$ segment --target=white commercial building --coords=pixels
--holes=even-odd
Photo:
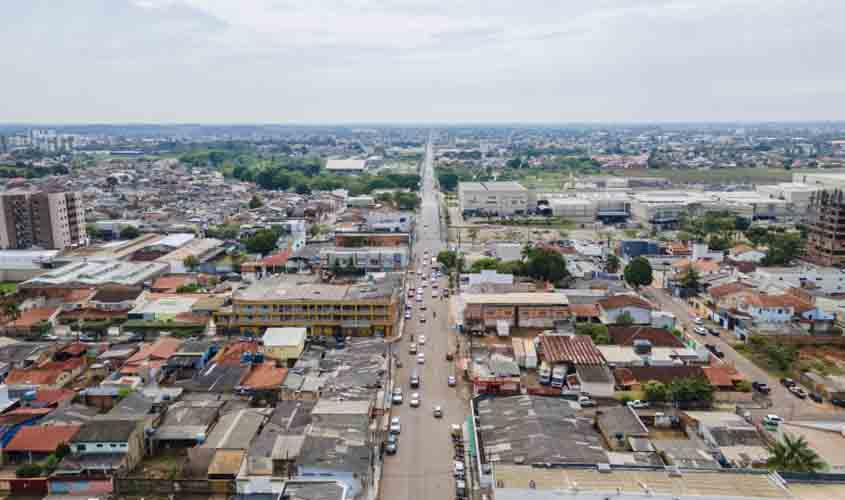
[[[458,184],[459,205],[462,213],[466,215],[510,215],[526,213],[535,209],[536,202],[533,195],[518,182],[462,182]]]
[[[804,265],[795,267],[759,267],[751,274],[752,278],[760,283],[761,287],[773,287],[785,289],[793,287],[806,287],[813,284],[815,289],[826,294],[838,294],[845,293],[845,271],[835,268],[810,265]]]

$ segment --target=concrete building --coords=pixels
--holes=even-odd
[[[409,251],[407,247],[380,247],[358,248],[336,248],[325,248],[320,251],[321,267],[326,270],[330,270],[338,266],[343,269],[353,268],[366,271],[387,271],[398,270],[406,268],[409,262]]]
[[[315,277],[283,275],[259,280],[249,287],[234,294],[231,307],[222,308],[213,315],[218,328],[227,327],[245,333],[261,334],[269,327],[306,327],[311,335],[364,336],[378,335],[391,336],[396,328],[398,317],[398,295],[400,276],[388,272],[381,280],[371,279],[365,283],[338,285],[320,283]]]
[[[796,172],[795,172],[792,179],[793,183],[798,183],[812,186],[816,186],[821,189],[840,189],[845,188],[845,172],[839,170],[837,171]]]
[[[59,250],[2,250],[0,253],[0,281],[6,282],[10,281],[15,282],[25,281],[41,274],[47,270],[44,265],[50,262],[59,254]]]
[[[305,347],[305,341],[307,336],[307,332],[306,328],[300,327],[278,327],[276,328],[268,328],[263,336],[264,352],[267,357],[284,363],[289,361],[294,361],[300,357]]]
[[[459,206],[462,213],[466,215],[485,214],[502,216],[526,213],[535,209],[536,201],[529,191],[518,182],[487,182],[483,183],[469,182],[461,182],[458,186]]]
[[[845,293],[845,272],[837,268],[811,265],[802,265],[793,267],[758,267],[750,276],[764,288],[769,287],[776,287],[785,290],[789,288],[811,288],[825,294],[840,294]]]
[[[499,294],[463,294],[459,297],[463,307],[463,325],[471,330],[484,330],[490,328],[497,328],[500,334],[506,334],[506,330],[510,328],[540,328],[545,329],[554,328],[556,323],[569,320],[570,315],[568,309],[568,301],[566,295],[554,293],[503,293]]]
[[[366,172],[368,165],[367,159],[327,159],[325,169],[332,173],[350,175],[356,175]]]
[[[807,215],[812,197],[815,193],[821,190],[820,186],[794,182],[792,183],[782,183],[771,185],[763,185],[755,187],[757,192],[774,199],[784,200],[791,206],[795,216],[800,219]]]
[[[809,218],[809,227],[807,243],[805,249],[805,260],[824,266],[840,266],[845,264],[845,201],[843,197],[843,191],[837,189],[830,191],[821,191],[812,197]]]
[[[24,249],[35,247],[46,249],[61,249],[86,244],[88,239],[86,234],[84,212],[81,194],[76,192],[63,192],[55,193],[20,191],[16,190],[0,193],[0,249]]]

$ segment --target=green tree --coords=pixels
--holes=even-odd
[[[3,312],[4,316],[12,321],[16,320],[20,318],[20,311],[18,303],[15,301],[9,300],[3,303]]]
[[[557,283],[570,276],[566,266],[566,262],[562,254],[554,250],[543,248],[529,248],[522,270],[524,274],[538,280],[543,280],[553,283]]]
[[[219,225],[210,227],[206,232],[206,237],[227,240],[232,240],[238,237],[240,230],[240,226],[236,224],[230,224],[228,225]]]
[[[454,269],[457,263],[457,253],[452,251],[444,250],[439,252],[436,258],[437,262],[441,264],[447,269]]]
[[[132,226],[123,226],[120,231],[120,238],[128,240],[136,238],[140,236],[140,231],[136,227]]]
[[[784,234],[771,238],[768,243],[769,248],[762,262],[763,266],[780,266],[789,264],[800,256],[804,243],[803,239],[797,234]]]
[[[200,265],[199,259],[193,255],[187,255],[183,260],[183,266],[191,272],[194,272]]]
[[[416,192],[396,192],[394,195],[394,200],[396,205],[400,210],[404,210],[413,211],[417,209],[420,204],[420,199]]]
[[[609,254],[606,263],[605,268],[606,272],[611,273],[616,273],[620,270],[621,263],[620,259],[614,254]]]
[[[588,336],[592,338],[593,342],[597,345],[606,345],[611,343],[611,340],[607,326],[602,324],[592,323],[581,323],[576,325],[576,334]]]
[[[686,378],[678,378],[673,380],[669,385],[669,393],[673,401],[681,403],[698,402],[712,403],[715,389],[706,379],[699,377],[690,377]]]
[[[638,289],[643,286],[649,286],[653,281],[653,272],[649,261],[643,257],[634,257],[625,268],[623,273],[624,279],[628,284]]]
[[[692,293],[697,294],[700,288],[700,277],[698,273],[691,264],[686,267],[686,269],[680,279],[680,285],[687,290],[691,291]]]
[[[662,402],[667,400],[669,396],[669,391],[666,385],[661,382],[654,380],[650,380],[645,383],[643,387],[646,400],[653,402]]]
[[[42,475],[43,469],[41,465],[34,463],[32,464],[27,464],[19,466],[16,470],[16,476],[18,477],[25,478],[38,477]]]
[[[245,239],[244,243],[248,251],[252,253],[257,253],[264,255],[275,249],[279,235],[275,231],[268,229],[263,229],[258,231],[252,236]]]
[[[497,266],[496,269],[498,273],[503,274],[521,275],[525,274],[524,268],[524,264],[519,261],[500,261]]]
[[[250,199],[249,204],[249,208],[251,209],[255,209],[259,208],[263,206],[263,202],[261,198],[256,194]]]
[[[437,177],[440,188],[444,191],[453,191],[456,189],[460,179],[456,173],[449,171],[445,171],[443,172],[439,172]]]
[[[617,316],[615,323],[617,325],[628,326],[634,324],[634,319],[631,314],[627,311],[623,311],[622,313]]]
[[[806,441],[802,436],[794,437],[785,433],[782,438],[769,446],[769,451],[770,455],[767,461],[767,467],[774,471],[806,473],[819,472],[825,468],[825,464],[815,451],[811,449]]]

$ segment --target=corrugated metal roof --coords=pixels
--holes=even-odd
[[[552,335],[543,335],[540,337],[543,348],[544,358],[551,363],[559,363],[563,362],[576,364],[591,365],[598,365],[605,364],[605,360],[600,351],[598,350],[589,336],[578,335],[574,336]]]

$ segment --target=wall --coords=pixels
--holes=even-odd
[[[614,309],[607,311],[602,309],[602,322],[606,324],[615,324],[620,316],[625,312],[628,312],[633,319],[635,324],[651,324],[651,310],[635,307],[627,306],[619,309]]]
[[[130,477],[117,477],[113,478],[114,494],[126,496],[147,496],[177,494],[182,495],[234,495],[237,491],[234,481],[222,480],[202,480],[198,479],[164,480]]]

